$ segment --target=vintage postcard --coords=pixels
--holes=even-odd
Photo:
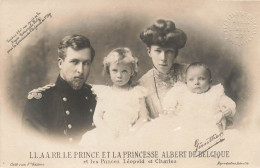
[[[44,168],[61,167],[168,167],[237,167],[250,168],[260,167],[260,101],[260,47],[260,0],[214,0],[210,1],[148,0],[98,0],[94,1],[86,0],[65,1],[51,0],[36,1],[30,0],[19,1],[11,0],[1,0],[0,5],[1,91],[0,167],[40,167]]]

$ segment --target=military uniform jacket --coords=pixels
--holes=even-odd
[[[159,116],[159,114],[163,112],[162,103],[163,98],[159,94],[161,89],[163,90],[166,86],[165,90],[169,90],[177,81],[181,81],[184,82],[185,80],[185,74],[184,76],[187,66],[187,64],[180,64],[174,63],[170,73],[166,77],[162,77],[162,79],[159,74],[158,76],[158,71],[154,68],[150,70],[139,79],[138,84],[148,89],[148,95],[146,101],[148,108],[150,115],[149,113],[150,118],[155,118]],[[160,86],[160,85],[165,85],[161,87]]]
[[[87,131],[94,128],[93,124],[93,114],[95,109],[96,103],[96,97],[91,90],[91,86],[85,85],[79,90],[73,90],[66,81],[65,81],[59,76],[55,84],[46,86],[32,91],[28,94],[28,99],[23,116],[23,124],[30,127],[40,133],[46,135],[50,137],[57,137],[64,140],[68,141],[75,142],[79,141],[82,135]]]

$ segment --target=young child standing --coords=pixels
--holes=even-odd
[[[100,145],[109,144],[109,141],[113,141],[119,137],[126,136],[131,133],[132,130],[138,129],[141,125],[147,121],[148,115],[145,102],[146,92],[145,88],[139,86],[133,87],[131,84],[133,78],[136,74],[138,69],[137,62],[137,58],[133,57],[133,56],[129,48],[116,48],[109,53],[107,57],[105,57],[103,62],[105,74],[106,72],[109,76],[113,84],[112,86],[93,86],[93,90],[97,95],[97,104],[93,119],[96,127],[93,131],[88,132],[84,134],[82,139],[79,145],[94,145],[92,144]]]

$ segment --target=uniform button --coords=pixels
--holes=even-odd
[[[67,110],[66,113],[68,115],[71,113]]]
[[[63,97],[63,101],[65,101],[66,103],[67,99],[66,97],[65,97]]]
[[[72,142],[73,140],[73,138],[69,138],[69,141]]]
[[[91,108],[90,110],[91,114],[93,111]]]
[[[67,131],[65,129],[64,131],[64,135],[67,135]]]
[[[70,124],[68,124],[68,128],[71,129],[72,127],[72,125]]]
[[[85,99],[88,100],[88,97],[86,95]]]

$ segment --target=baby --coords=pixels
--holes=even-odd
[[[182,83],[178,83],[168,92],[164,98],[163,104],[164,112],[169,114],[173,114],[183,117],[181,121],[186,121],[195,128],[197,127],[199,129],[203,127],[207,127],[207,129],[214,129],[218,128],[221,132],[226,129],[226,119],[230,120],[234,115],[236,111],[236,105],[233,100],[225,95],[223,86],[220,84],[214,86],[212,85],[211,72],[209,68],[205,64],[198,62],[189,65],[186,71],[186,86]]]
[[[135,134],[135,141],[140,146],[153,146],[169,144],[173,146],[178,150],[194,150],[197,146],[196,142],[210,143],[200,148],[199,151],[207,150],[209,146],[219,141],[225,136],[225,143],[221,144],[231,144],[235,137],[238,137],[235,130],[230,129],[224,132],[223,132],[226,126],[226,119],[232,119],[235,113],[236,104],[231,99],[225,95],[223,86],[220,84],[216,85],[212,85],[211,73],[208,67],[202,63],[193,63],[186,69],[186,84],[179,82],[175,83],[173,87],[167,92],[162,103],[164,111],[167,115],[161,115],[147,123]],[[142,142],[138,141],[142,138]],[[170,145],[166,145],[168,149]],[[218,145],[219,148],[222,145]]]
[[[146,92],[145,88],[138,86],[134,87],[131,85],[133,77],[137,74],[137,58],[133,57],[132,52],[127,48],[116,48],[109,53],[107,57],[105,57],[103,63],[104,67],[104,71],[108,74],[112,82],[112,86],[105,86],[99,85],[93,86],[93,90],[97,95],[97,104],[93,119],[96,127],[93,131],[88,132],[84,134],[82,139],[80,145],[107,145],[115,141],[119,137],[129,135],[134,130],[139,128],[148,118],[146,106],[145,102]]]

